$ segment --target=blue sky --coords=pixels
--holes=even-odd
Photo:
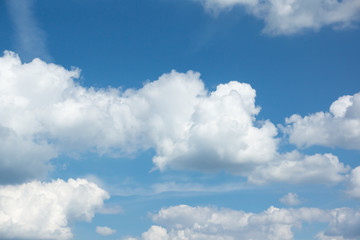
[[[80,1],[0,0],[1,51],[0,68],[0,239],[115,239],[120,240],[283,239],[360,240],[360,170],[358,166],[360,145],[360,33],[359,28],[360,4],[359,0],[318,0],[314,1],[286,0],[192,0],[174,1],[168,0]]]

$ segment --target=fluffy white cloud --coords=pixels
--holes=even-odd
[[[106,236],[108,236],[116,233],[116,230],[110,228],[105,226],[97,226],[96,228],[96,232],[101,235]]]
[[[360,199],[360,167],[354,168],[351,172],[349,179],[349,190],[347,191],[349,195],[355,198]]]
[[[254,0],[194,0],[202,3],[206,9],[216,13],[225,9],[230,9],[235,6],[240,6],[245,7],[246,11],[258,18],[264,20],[265,24],[264,32],[268,34],[277,35],[283,34],[287,35],[296,33],[308,29],[317,30],[325,26],[332,26],[338,28],[342,28],[350,26],[359,21],[360,17],[360,2],[357,0],[296,0]]]
[[[340,162],[337,157],[331,154],[320,154],[310,155],[310,156],[301,154],[297,151],[279,155],[277,159],[269,163],[258,166],[248,177],[249,182],[257,184],[263,184],[269,182],[305,183],[337,183],[345,180],[346,174],[350,170],[350,166],[344,166],[344,164]]]
[[[330,112],[319,112],[303,117],[296,114],[286,119],[287,126],[283,129],[289,136],[289,142],[295,144],[299,147],[306,147],[314,145],[320,145],[333,147],[336,146],[348,149],[360,149],[360,93],[350,96],[344,96],[335,101],[330,107]]]
[[[288,193],[288,194],[284,196],[280,199],[278,200],[282,203],[286,205],[293,206],[301,204],[301,201],[296,193]]]
[[[199,74],[191,71],[184,73],[172,72],[161,76],[158,80],[146,83],[141,89],[121,91],[113,88],[103,89],[84,88],[73,81],[79,76],[79,70],[75,69],[69,71],[57,65],[46,63],[38,59],[23,65],[17,55],[6,51],[4,56],[0,58],[0,139],[3,143],[0,148],[0,183],[19,182],[35,178],[42,178],[50,168],[49,160],[63,153],[97,152],[101,154],[129,154],[152,148],[157,152],[153,158],[156,169],[164,170],[168,168],[197,170],[207,172],[213,172],[223,169],[234,174],[249,177],[250,182],[260,184],[273,181],[277,182],[282,181],[297,183],[307,182],[334,183],[340,182],[348,169],[339,162],[336,156],[329,154],[309,156],[304,156],[297,152],[282,154],[277,153],[277,128],[268,120],[260,121],[255,118],[261,109],[255,103],[256,92],[249,84],[232,81],[226,84],[219,84],[213,93],[206,90]],[[342,111],[343,106],[349,108],[354,107],[358,97],[354,96],[348,100],[334,105],[333,110],[337,117],[359,114],[355,111]]]
[[[272,160],[275,154],[278,140],[274,137],[278,134],[276,128],[270,121],[258,121],[254,119],[261,109],[255,105],[255,91],[249,84],[236,82],[219,85],[215,92],[207,92],[200,78],[200,74],[195,72],[179,73],[175,71],[163,75],[156,81],[147,83],[139,90],[130,89],[123,92],[115,88],[101,89],[85,88],[75,83],[73,79],[79,77],[79,70],[75,69],[69,71],[59,66],[46,63],[38,59],[23,65],[18,56],[10,52],[6,52],[0,60],[0,136],[8,145],[5,149],[0,148],[0,164],[5,171],[24,171],[19,168],[20,163],[29,162],[28,169],[24,174],[24,179],[35,177],[36,172],[43,173],[47,171],[46,161],[62,152],[95,151],[100,153],[121,154],[133,153],[139,150],[154,148],[157,155],[153,158],[156,168],[163,170],[168,167],[184,169],[195,169],[203,171],[213,171],[223,168],[238,174],[246,172],[258,165]],[[20,180],[8,175],[8,181]]]
[[[22,239],[69,239],[73,236],[67,222],[76,220],[89,221],[93,218],[96,210],[102,207],[104,200],[109,198],[109,194],[96,185],[84,179],[69,179],[68,181],[58,180],[46,183],[36,181],[18,185],[0,186],[0,239],[7,239],[17,238]]]
[[[331,210],[323,210],[316,208],[282,209],[271,207],[265,211],[258,214],[228,209],[221,209],[205,207],[192,207],[185,205],[180,205],[163,209],[152,217],[154,222],[158,224],[153,226],[146,232],[142,236],[142,240],[160,239],[179,240],[193,240],[219,239],[226,240],[245,239],[260,240],[264,239],[275,240],[290,240],[294,239],[293,228],[300,230],[303,222],[316,223],[328,223],[329,225],[327,230],[320,232],[317,236],[321,239],[337,239],[356,238],[360,237],[360,233],[358,229],[359,212],[352,209],[342,208]],[[354,223],[351,219],[355,219]]]
[[[175,167],[183,169],[195,169],[212,171],[216,169],[224,168],[231,172],[238,174],[245,173],[257,165],[266,162],[271,161],[276,154],[277,142],[275,138],[277,134],[277,130],[273,124],[269,121],[259,122],[254,119],[260,109],[255,106],[255,91],[249,84],[234,82],[229,83],[219,85],[216,90],[208,95],[200,97],[193,109],[192,113],[186,122],[187,127],[183,129],[183,135],[179,138],[164,138],[157,145],[157,155],[154,159],[154,163],[161,169],[163,169],[170,164]]]

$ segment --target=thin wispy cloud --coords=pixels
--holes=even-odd
[[[160,183],[156,183],[146,188],[144,188],[133,186],[108,186],[108,189],[112,196],[151,196],[164,194],[179,193],[183,196],[187,194],[195,194],[202,195],[212,193],[217,194],[242,190],[247,189],[255,186],[248,186],[242,183],[221,183],[214,185],[207,185],[199,183],[193,182],[182,183],[170,182],[162,182]]]
[[[45,32],[41,29],[38,23],[34,14],[34,0],[8,0],[6,1],[9,14],[13,23],[15,34],[15,48],[18,53],[27,61],[31,60],[36,57],[38,57],[47,60],[51,60],[50,54],[48,52],[46,44],[46,36]]]

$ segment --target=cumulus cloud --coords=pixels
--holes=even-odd
[[[296,193],[289,193],[278,200],[280,201],[280,202],[286,205],[291,206],[295,206],[301,204],[301,201]]]
[[[256,120],[260,108],[255,103],[256,91],[248,84],[234,81],[218,85],[215,91],[207,91],[197,72],[179,73],[175,71],[162,75],[158,80],[147,83],[138,90],[130,89],[123,91],[113,88],[102,89],[86,88],[74,82],[81,72],[77,69],[67,70],[60,66],[46,63],[38,59],[23,65],[18,56],[10,52],[6,52],[0,59],[0,139],[3,143],[0,147],[0,163],[1,183],[21,182],[26,180],[43,177],[51,167],[49,160],[61,154],[92,152],[117,156],[132,154],[149,149],[155,149],[154,168],[162,171],[169,168],[213,172],[221,170],[249,178],[249,182],[259,184],[284,181],[294,183],[312,182],[325,183],[336,183],[343,180],[343,175],[349,170],[332,154],[318,154],[311,156],[305,156],[295,151],[281,155],[277,151],[278,144],[277,129],[269,120]],[[341,112],[341,106],[335,104],[332,109],[340,116],[348,116]],[[355,117],[357,111],[351,111]],[[20,167],[26,163],[27,168]],[[351,101],[357,101],[355,96]]]
[[[323,27],[327,26],[331,26],[335,28],[342,28],[352,26],[360,20],[360,4],[358,0],[345,0],[341,1],[337,0],[263,0],[265,1],[257,0],[195,0],[193,1],[201,2],[207,10],[217,13],[223,10],[228,10],[236,6],[244,7],[248,13],[264,21],[265,26],[262,32],[273,35],[288,35],[297,33],[307,29],[312,30],[318,30]]]
[[[191,115],[187,122],[187,127],[184,129],[182,138],[167,138],[162,140],[158,145],[158,155],[153,159],[157,167],[163,169],[169,164],[181,169],[198,169],[212,171],[215,169],[224,168],[231,172],[238,174],[248,171],[257,165],[266,162],[271,161],[275,155],[278,141],[275,138],[277,131],[276,127],[269,121],[260,122],[254,119],[260,110],[255,104],[255,90],[248,84],[236,82],[229,82],[231,83],[219,85],[216,90],[208,95],[200,97],[194,107]]]
[[[266,164],[260,165],[252,172],[249,174],[248,181],[257,184],[263,184],[269,182],[305,183],[315,183],[334,184],[346,180],[346,175],[350,169],[350,167],[345,165],[339,161],[337,157],[329,153],[327,154],[304,155],[296,151],[287,153],[279,155],[277,159]]]
[[[11,239],[15,238],[22,239],[68,239],[72,238],[72,232],[68,225],[69,221],[90,221],[93,217],[96,210],[102,207],[104,200],[109,198],[109,194],[95,184],[83,179],[70,179],[66,182],[60,179],[47,183],[35,181],[19,185],[0,186],[0,239]]]
[[[314,145],[319,145],[333,147],[341,147],[347,149],[353,149],[360,150],[360,93],[352,95],[343,96],[331,104],[329,112],[319,112],[303,117],[296,114],[292,115],[291,117],[286,119],[286,126],[283,131],[288,134],[290,143],[296,144],[299,147],[308,147]]]
[[[313,223],[328,223],[328,228],[317,235],[319,239],[337,239],[356,238],[360,236],[358,228],[358,219],[359,212],[348,208],[342,208],[331,210],[323,210],[316,208],[282,209],[271,207],[260,213],[254,213],[228,209],[220,209],[209,207],[193,207],[185,205],[180,205],[162,209],[156,214],[152,216],[153,221],[160,225],[154,225],[142,235],[141,240],[147,240],[158,239],[167,240],[182,239],[186,240],[215,239],[231,240],[240,239],[247,239],[260,240],[264,239],[275,240],[290,240],[294,239],[294,229],[300,230],[304,222]],[[355,222],[351,221],[355,216]]]
[[[110,228],[105,226],[97,226],[96,228],[96,232],[101,235],[106,236],[108,236],[116,233],[116,230]]]
[[[86,151],[95,151],[101,154],[129,154],[154,147],[156,154],[153,159],[156,168],[163,170],[169,167],[181,169],[194,169],[204,171],[214,171],[222,168],[238,174],[242,174],[257,165],[272,160],[277,148],[277,129],[271,122],[255,120],[260,108],[255,105],[255,91],[249,84],[236,82],[219,85],[214,92],[206,91],[198,73],[190,71],[186,73],[173,72],[161,76],[158,80],[147,83],[141,89],[121,91],[114,88],[102,89],[84,88],[73,81],[79,76],[79,70],[75,69],[69,71],[57,65],[49,64],[37,59],[27,64],[22,64],[18,56],[10,52],[6,52],[0,60],[0,116],[1,138],[13,145],[13,150],[3,150],[0,161],[8,169],[17,169],[17,162],[6,161],[6,156],[17,158],[19,162],[32,161],[38,163],[29,166],[29,172],[24,177],[31,178],[33,172],[44,172],[46,161],[60,153],[66,153]],[[42,158],[36,159],[37,153],[45,153]],[[27,153],[26,149],[34,149],[34,153]]]

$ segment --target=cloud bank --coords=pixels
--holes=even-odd
[[[175,71],[162,75],[158,80],[147,83],[139,90],[129,89],[124,91],[114,88],[103,89],[85,88],[74,82],[81,72],[77,69],[67,70],[60,66],[46,63],[38,59],[23,65],[18,56],[11,52],[6,52],[0,60],[0,138],[3,143],[0,147],[1,183],[21,182],[43,177],[50,168],[49,160],[61,154],[92,152],[117,156],[134,154],[152,148],[156,153],[153,160],[156,169],[163,171],[169,168],[213,172],[223,170],[249,178],[250,183],[261,184],[269,182],[280,182],[301,183],[305,182],[332,183],[341,182],[349,168],[340,163],[336,156],[329,154],[304,155],[296,151],[283,154],[277,152],[278,143],[277,128],[268,120],[256,120],[260,107],[255,105],[256,91],[248,84],[234,81],[218,85],[215,91],[207,91],[197,72],[179,73]],[[28,168],[23,168],[24,163]]]
[[[229,10],[236,6],[244,7],[248,13],[264,21],[265,25],[263,32],[272,35],[289,35],[298,33],[307,30],[312,30],[317,31],[323,27],[330,26],[339,29],[355,25],[360,19],[360,4],[358,0],[278,0],[195,0],[193,1],[201,2],[208,11],[217,13],[224,10]]]
[[[321,240],[330,239],[354,239],[360,237],[360,232],[357,227],[360,222],[360,212],[349,208],[341,208],[330,210],[323,210],[316,208],[282,209],[271,207],[260,213],[254,213],[228,209],[220,209],[209,207],[193,207],[185,205],[180,205],[162,209],[157,213],[152,216],[152,220],[159,225],[154,225],[147,231],[143,233],[140,239],[145,240],[173,240],[177,239],[192,240],[220,239],[225,240],[245,239],[260,240],[266,239],[273,240],[294,240],[294,229],[300,230],[303,223],[328,223],[328,228],[324,231],[320,232],[316,237]]]
[[[101,208],[104,200],[109,198],[109,194],[96,185],[84,179],[70,179],[66,182],[59,179],[48,183],[35,181],[19,185],[0,186],[0,239],[57,239],[62,240],[72,238],[72,233],[68,223],[71,221],[90,221],[93,217],[96,210]]]

